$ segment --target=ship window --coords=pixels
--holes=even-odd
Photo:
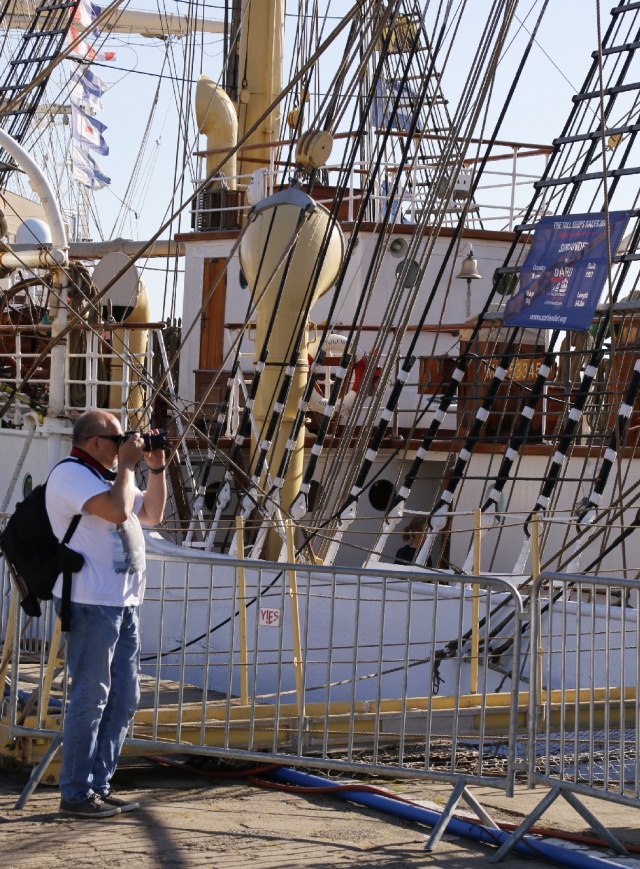
[[[504,296],[511,295],[518,286],[519,278],[518,274],[501,274],[499,277],[495,287],[495,292],[499,295]]]

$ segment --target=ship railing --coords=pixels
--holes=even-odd
[[[626,853],[610,830],[594,816],[594,801],[588,810],[581,798],[586,797],[640,808],[640,706],[637,699],[640,680],[640,587],[637,581],[620,578],[545,572],[533,582],[528,614],[531,626],[529,651],[523,647],[523,658],[530,655],[531,667],[527,747],[528,780],[531,788],[541,784],[550,789],[494,859],[501,859],[560,795],[565,798],[587,823],[619,853]]]
[[[519,739],[526,726],[526,709],[518,708],[517,691],[521,679],[519,650],[522,603],[517,590],[507,581],[485,577],[462,577],[389,568],[370,571],[286,563],[251,562],[173,548],[156,540],[148,545],[146,602],[141,606],[142,700],[125,744],[125,755],[186,753],[264,763],[277,763],[397,778],[441,780],[465,788],[473,783],[513,793]],[[44,605],[43,617],[30,623],[37,635],[23,648],[26,618],[11,596],[3,595],[5,644],[10,650],[6,671],[11,686],[3,707],[1,753],[15,763],[41,764],[36,776],[52,782],[58,776],[60,735],[64,720],[66,680],[59,650],[59,630],[50,604]],[[497,632],[511,647],[496,667],[487,640],[503,620],[506,611],[513,616],[505,634]]]
[[[251,207],[247,193],[248,188],[252,185],[251,201],[256,202],[272,193],[274,189],[275,172],[264,169],[250,174],[217,177],[203,190],[193,198],[191,213],[191,227],[196,232],[239,229],[244,222],[246,215]],[[204,172],[201,167],[195,184],[199,188],[205,180]]]
[[[499,142],[495,154],[490,156],[471,203],[468,197],[475,167],[480,161],[479,156],[462,160],[462,169],[451,183],[433,182],[432,178],[441,178],[442,166],[436,162],[417,161],[412,164],[400,164],[392,160],[383,161],[368,204],[367,221],[378,222],[384,218],[394,180],[400,172],[401,180],[392,207],[393,218],[398,223],[416,224],[426,211],[442,217],[444,225],[452,224],[466,210],[469,225],[485,228],[487,223],[498,224],[501,231],[512,231],[528,204],[533,185],[542,175],[551,149],[539,145]],[[275,146],[288,143],[273,143],[269,165],[248,174],[213,178],[209,187],[194,197],[191,222],[195,232],[239,228],[252,204],[286,186],[294,168],[290,161],[276,159]],[[337,212],[338,220],[347,223],[355,220],[364,194],[363,189],[370,170],[370,161],[358,161],[352,165]],[[338,162],[325,165],[311,192],[312,197],[329,209],[333,208],[337,185],[344,176],[344,167]],[[205,153],[200,153],[196,184],[198,188],[205,180],[204,161]],[[433,195],[434,184],[443,191],[441,196]]]
[[[389,425],[394,436],[415,426],[416,412],[421,416],[417,428],[428,427],[441,395],[449,383],[461,348],[460,337],[469,327],[468,323],[449,323],[422,326],[415,354],[417,358],[403,389]],[[640,320],[637,312],[616,312],[614,328],[618,334],[614,353],[607,347],[585,407],[578,435],[580,443],[587,445],[606,436],[614,424],[639,352],[637,336]],[[575,396],[579,373],[588,362],[593,341],[584,339],[578,342],[574,334],[560,349],[532,422],[528,439],[537,443],[556,436]],[[514,349],[508,377],[494,402],[484,433],[487,438],[497,437],[505,444],[530,393],[544,355],[545,344],[542,336],[537,343],[524,343]],[[504,348],[500,341],[502,320],[498,319],[478,344],[467,373],[441,427],[448,436],[459,429],[463,435],[484,398],[494,372],[502,357]],[[253,332],[245,330],[243,323],[226,323],[226,347],[232,347],[244,330],[240,359],[245,378],[251,378],[254,357]],[[394,350],[393,375],[398,375],[417,327],[403,328],[401,346]],[[367,354],[372,349],[380,331],[377,325],[359,326],[358,345]],[[327,395],[337,359],[330,357],[317,373],[319,389]],[[637,450],[636,436],[640,422],[640,412],[633,407],[630,419],[631,432],[626,447]],[[323,334],[324,322],[311,324],[307,337],[311,343]],[[353,327],[336,323],[329,330],[346,336]],[[384,371],[389,356],[382,350],[376,366]],[[242,396],[236,383],[234,408],[242,405]],[[359,425],[371,404],[365,395]],[[388,329],[390,346],[396,330],[391,325]],[[593,322],[597,329],[602,314],[597,313]]]
[[[454,356],[434,357],[434,364],[430,370],[426,370],[427,359],[433,358],[424,356],[417,362],[404,386],[399,403],[394,411],[390,426],[394,436],[413,425],[417,407],[424,412],[424,426],[428,425],[437,406],[437,385],[442,380],[442,389],[448,384],[444,380],[445,367],[456,362]],[[242,334],[244,342],[239,353],[240,371],[232,385],[226,434],[235,434],[239,419],[238,410],[244,406],[247,388],[253,374],[255,350],[252,339],[254,331],[245,329],[245,323],[225,323],[225,338],[227,347],[234,347]],[[329,395],[331,383],[339,357],[328,356],[323,365],[316,372],[318,389],[324,395]],[[436,334],[457,336],[461,324],[441,327],[425,326],[420,330],[430,346],[437,340]],[[196,375],[196,396],[201,393],[198,383],[210,390],[211,378],[215,376],[217,386],[226,384],[226,380],[217,373],[197,370]],[[361,326],[360,331],[359,346],[367,354],[379,327],[375,326]],[[457,404],[455,400],[447,413],[444,428],[449,435],[455,429]],[[311,324],[307,337],[309,342],[319,339],[323,331],[323,324]],[[394,357],[394,372],[397,377],[404,360],[404,355]],[[407,344],[415,331],[415,327],[406,327],[402,332]],[[330,331],[344,334],[350,330],[349,326],[337,324]],[[211,416],[213,410],[217,410],[220,402],[214,401],[206,405],[206,414]],[[366,395],[360,416],[365,416],[372,399]],[[388,354],[382,353],[378,359],[378,368],[384,366]],[[394,333],[393,325],[388,332]],[[216,397],[221,394],[217,388]]]
[[[132,323],[127,325],[109,324],[97,326],[87,324],[74,327],[67,339],[67,350],[64,375],[64,413],[72,416],[91,408],[101,407],[117,415],[126,428],[147,426],[150,421],[151,413],[149,401],[154,391],[153,373],[154,345],[162,335],[165,323]],[[25,413],[34,412],[42,418],[46,415],[51,381],[49,358],[45,358],[27,382],[23,384],[23,379],[45,348],[51,337],[51,325],[41,324],[37,326],[0,326],[0,400],[15,396],[4,419],[12,425],[20,427]]]

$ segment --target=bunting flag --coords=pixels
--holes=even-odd
[[[74,179],[89,189],[98,190],[107,186],[112,182],[90,153],[89,149],[105,156],[109,154],[109,148],[104,138],[106,126],[93,117],[95,112],[103,110],[102,97],[107,88],[105,82],[87,66],[72,62],[70,79],[71,89],[72,129],[72,166]],[[115,52],[98,51],[83,37],[90,35],[95,38],[99,37],[99,31],[92,26],[102,10],[90,0],[80,0],[73,17],[73,23],[68,34],[72,43],[82,35],[72,55],[86,61],[115,59]]]
[[[116,57],[115,51],[96,51],[85,39],[81,39],[79,43],[75,45],[70,57],[86,60],[91,62],[96,61],[113,61]],[[70,43],[74,43],[78,38],[81,32],[72,24],[69,29],[69,33]]]
[[[106,129],[105,125],[83,112],[73,101],[71,101],[72,113],[72,130],[73,140],[78,144],[84,145],[89,148],[105,156],[109,154],[109,148],[104,138],[103,134]]]
[[[73,144],[72,154],[73,172],[73,176],[78,182],[91,189],[96,190],[101,189],[107,186],[111,183],[111,179],[105,174],[99,165],[88,152],[84,150],[75,144]]]
[[[72,19],[74,23],[70,26],[69,33],[70,43],[76,42],[81,33],[83,37],[91,35],[96,39],[101,33],[96,27],[92,29],[92,25],[103,9],[88,0],[81,0]],[[75,47],[71,56],[90,61],[114,61],[116,56],[115,51],[96,51],[86,38],[82,38]]]
[[[78,104],[84,104],[85,107],[98,111],[103,111],[102,95],[106,90],[106,85],[99,76],[95,75],[89,68],[85,68],[78,64],[72,64],[72,72],[70,78],[72,86],[70,94]]]
[[[89,68],[76,63],[72,63],[72,70],[70,78],[71,82],[75,85],[80,85],[83,93],[87,93],[97,98],[101,98],[108,88],[103,80]]]
[[[104,111],[104,106],[101,97],[106,87],[101,91],[97,88],[93,87],[91,80],[86,77],[92,73],[88,68],[85,73],[71,73],[71,78],[70,80],[73,85],[70,95],[76,103],[95,112],[100,112]],[[105,84],[98,76],[95,76],[100,83]]]
[[[80,0],[72,20],[76,22],[80,29],[89,30],[96,19],[100,14],[103,9],[87,0]],[[98,29],[94,28],[91,33],[97,38],[100,34]]]

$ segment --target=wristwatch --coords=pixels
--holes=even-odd
[[[156,468],[149,468],[149,473],[155,475],[157,475],[163,473],[166,469],[166,465],[162,465]]]

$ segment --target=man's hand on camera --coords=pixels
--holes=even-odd
[[[162,448],[151,451],[143,452],[144,458],[150,470],[156,470],[162,468],[164,465],[164,452]],[[157,429],[150,430],[150,434],[159,434],[159,430]]]
[[[126,438],[120,446],[118,452],[118,464],[123,464],[129,468],[133,468],[139,462],[143,455],[143,449],[144,443],[140,434],[137,432]]]

